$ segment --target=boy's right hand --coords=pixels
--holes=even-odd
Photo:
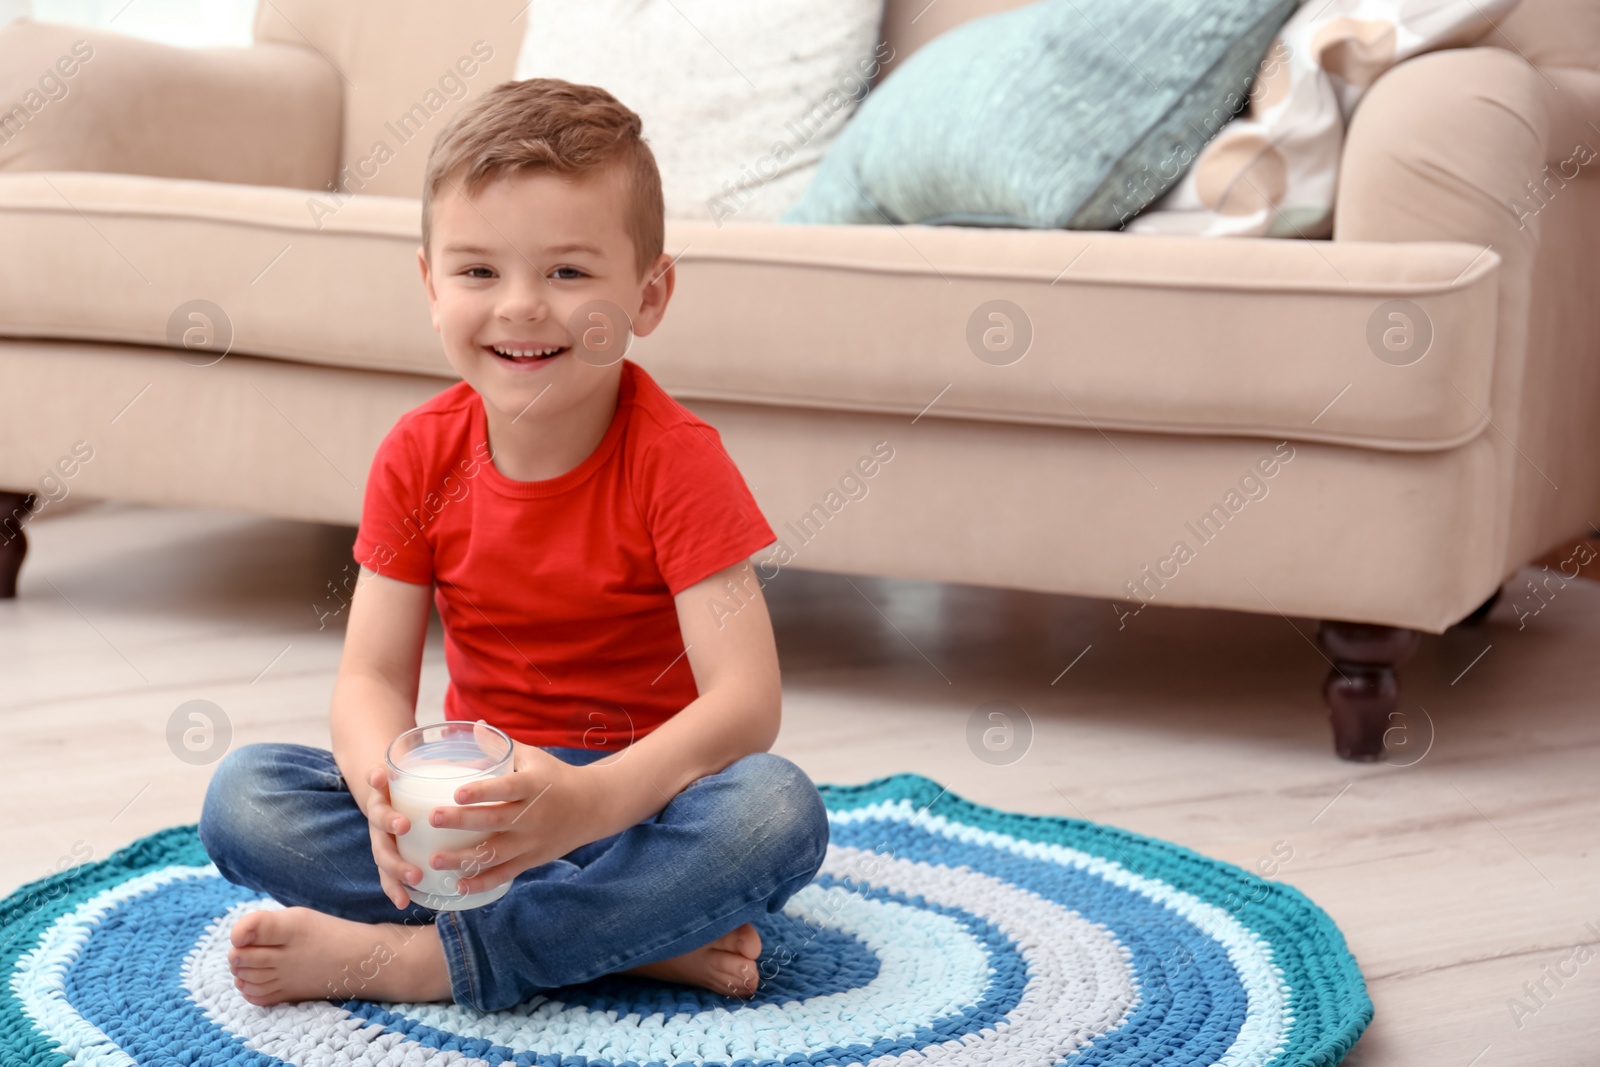
[[[383,890],[400,911],[413,904],[402,883],[408,878],[413,885],[420,881],[424,873],[399,855],[396,835],[410,831],[409,819],[390,806],[386,770],[380,765],[369,771],[368,782],[373,788],[366,807],[372,850]]]

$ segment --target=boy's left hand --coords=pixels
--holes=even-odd
[[[458,869],[464,871],[456,886],[461,894],[485,891],[606,835],[599,818],[602,798],[596,795],[598,776],[533,746],[513,741],[513,771],[501,777],[470,782],[456,789],[455,803],[501,802],[472,807],[440,806],[431,813],[431,826],[492,832],[489,838],[477,846],[460,850],[439,850],[428,857],[432,869]]]

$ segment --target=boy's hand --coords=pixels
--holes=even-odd
[[[373,854],[383,890],[399,910],[405,910],[412,902],[402,883],[408,879],[412,885],[421,880],[422,872],[401,858],[395,836],[410,831],[409,819],[390,806],[386,770],[384,766],[376,766],[368,774],[367,779],[373,790],[369,797],[366,810]]]
[[[584,773],[585,767],[569,764],[539,748],[513,741],[513,771],[499,778],[470,782],[458,788],[454,798],[458,804],[501,801],[479,807],[437,807],[432,815],[434,826],[492,832],[488,839],[472,849],[435,851],[428,859],[435,869],[457,869],[465,872],[456,885],[460,893],[476,893],[508,882],[524,871],[554,860],[581,846],[604,836],[603,797],[596,795],[598,776]]]

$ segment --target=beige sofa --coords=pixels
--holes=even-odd
[[[1129,627],[1143,603],[1216,607],[1321,619],[1337,747],[1348,758],[1376,758],[1397,694],[1395,668],[1424,632],[1438,633],[1473,612],[1519,567],[1600,516],[1600,164],[1573,163],[1577,145],[1600,145],[1600,6],[1590,0],[1527,0],[1475,46],[1413,58],[1381,78],[1357,111],[1344,154],[1332,241],[1167,238],[1116,233],[668,221],[679,286],[664,326],[629,354],[719,431],[789,552],[767,565],[933,579],[1103,597]],[[182,50],[81,29],[18,22],[0,31],[0,106],[8,107],[53,70],[68,91],[31,115],[0,116],[0,485],[8,489],[0,547],[13,574],[25,542],[13,533],[64,484],[83,495],[355,524],[374,447],[398,415],[451,383],[416,273],[421,175],[432,137],[459,105],[440,86],[476,93],[511,76],[523,27],[519,0],[445,6],[420,0],[277,0],[260,5],[252,49]],[[933,35],[1009,0],[889,0],[883,29],[898,62]],[[1033,332],[1027,355],[1004,366],[975,356],[968,327],[992,299],[1020,306]],[[1404,366],[1377,358],[1368,334],[1389,326],[1388,302],[1409,301],[1432,338],[1423,358]],[[874,446],[893,454],[857,500],[830,491]]]

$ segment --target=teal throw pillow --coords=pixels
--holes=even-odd
[[[1043,0],[1035,4],[966,22],[922,46],[865,98],[823,160],[803,196],[780,220],[795,223],[891,224],[911,223],[1082,229],[1118,228],[1177,181],[1206,142],[1246,103],[1252,79],[1276,32],[1298,5],[1298,0]]]

